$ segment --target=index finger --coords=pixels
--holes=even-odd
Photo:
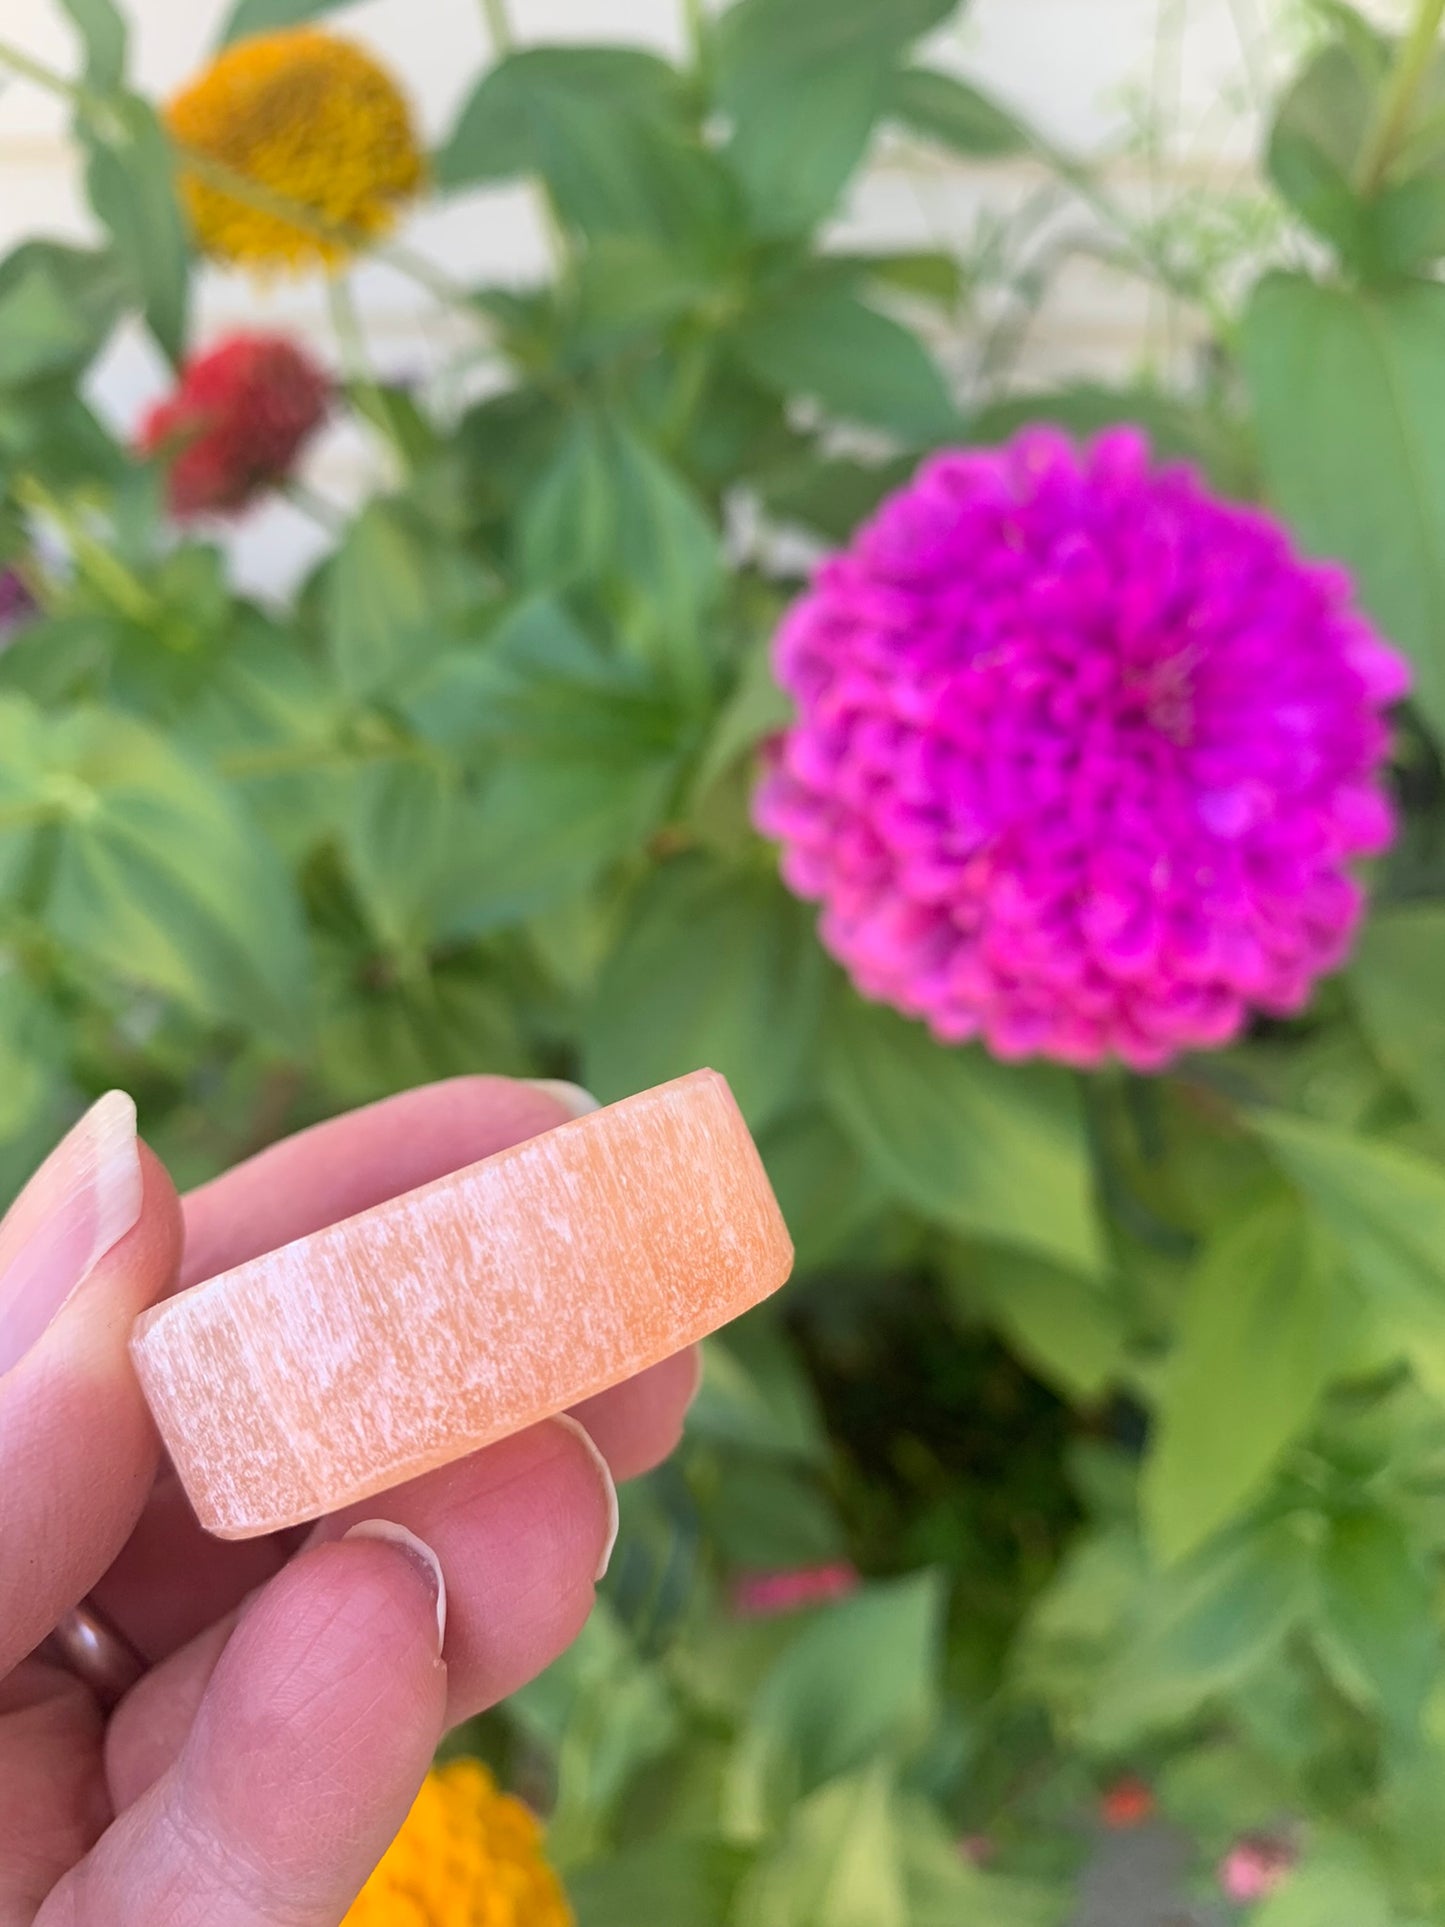
[[[183,1201],[186,1239],[181,1286],[193,1284],[548,1130],[593,1106],[587,1094],[570,1085],[480,1075],[459,1077],[412,1090],[318,1124],[281,1141],[188,1194]]]

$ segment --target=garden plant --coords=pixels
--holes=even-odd
[[[126,27],[112,0],[58,0],[76,30],[77,78],[0,36],[0,69],[69,99],[100,240],[85,249],[31,237],[0,264],[0,1181],[7,1198],[89,1097],[121,1085],[179,1180],[195,1182],[305,1123],[425,1081],[476,1070],[578,1080],[605,1102],[706,1063],[726,1073],[759,1142],[799,1248],[795,1282],[714,1343],[677,1460],[625,1494],[622,1541],[577,1648],[522,1694],[459,1732],[354,1918],[521,1927],[1041,1927],[1069,1920],[1098,1831],[1177,1821],[1199,1893],[1266,1927],[1429,1927],[1445,1909],[1445,650],[1445,0],[1414,0],[1388,31],[1339,0],[1314,0],[1245,218],[1149,220],[961,72],[952,0],[690,0],[682,63],[628,45],[519,45],[501,0],[486,5],[496,53],[437,152],[422,152],[404,74],[365,52],[333,0],[240,0],[209,65],[169,102],[131,90]],[[1158,288],[1197,344],[1127,385],[1019,386],[1014,336],[1072,246]],[[1043,200],[965,252],[848,250],[830,227],[876,140],[1034,170]],[[399,217],[428,199],[530,181],[553,252],[545,280],[475,286],[398,236]],[[205,262],[327,281],[335,352],[265,329],[199,334],[191,296]],[[421,284],[459,344],[443,381],[378,378],[351,285],[369,255]],[[323,522],[327,552],[284,610],[235,591],[218,536],[273,490]],[[87,404],[87,372],[127,321],[174,366],[167,399],[122,433]],[[366,436],[388,480],[351,516],[297,477],[312,437],[341,418]]]

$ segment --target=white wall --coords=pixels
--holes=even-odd
[[[1308,0],[976,0],[963,21],[940,36],[933,55],[996,88],[1056,141],[1082,153],[1107,155],[1110,186],[1141,219],[1202,187],[1250,196],[1258,125],[1254,109],[1286,62]],[[989,217],[1020,207],[1043,178],[1028,164],[974,168],[885,143],[859,187],[843,231],[847,238],[891,245],[947,245],[968,253]],[[1177,352],[1188,325],[1127,277],[1081,261],[1072,266],[1027,336],[1018,368],[1023,379],[1118,375],[1149,355]],[[360,0],[333,23],[376,49],[405,81],[428,139],[442,135],[489,53],[479,0]],[[18,80],[0,91],[0,248],[27,233],[83,236],[88,231],[62,104]],[[417,214],[404,238],[460,277],[486,275],[523,281],[541,270],[545,257],[529,194],[519,188],[468,195]],[[510,0],[520,40],[628,39],[676,52],[681,40],[682,0]],[[375,361],[387,371],[433,371],[460,347],[454,325],[398,276],[371,264],[359,279]],[[135,72],[142,90],[163,97],[200,63],[231,0],[121,0],[133,24]],[[283,319],[327,341],[325,313],[314,280],[259,289],[243,278],[207,271],[202,292],[201,335],[243,319]],[[315,535],[287,509],[255,517],[240,539],[240,564],[248,578],[274,581],[294,573]],[[75,66],[75,45],[56,0],[0,0],[0,37],[59,68]],[[121,422],[131,422],[162,379],[143,343],[119,342],[99,375],[100,401]],[[358,446],[340,433],[316,455],[314,485],[340,500],[365,485]],[[1140,99],[1164,106],[1170,131],[1169,153],[1153,162],[1128,139]],[[1375,0],[1382,19],[1402,18],[1407,0]]]

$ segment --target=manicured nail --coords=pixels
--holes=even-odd
[[[380,1540],[396,1545],[424,1575],[435,1597],[437,1630],[437,1652],[441,1653],[444,1641],[447,1613],[447,1591],[444,1573],[438,1555],[425,1541],[401,1525],[384,1519],[376,1518],[362,1521],[351,1527],[343,1536],[343,1540],[364,1539]]]
[[[608,1514],[608,1530],[594,1579],[599,1584],[607,1573],[618,1536],[620,1524],[620,1508],[617,1487],[607,1460],[586,1428],[572,1415],[564,1413],[555,1416],[554,1422],[562,1426],[581,1442],[595,1466],[602,1486]]]
[[[565,1107],[570,1117],[577,1118],[602,1108],[599,1100],[579,1085],[562,1080],[540,1080],[527,1080],[531,1086],[552,1098]]]
[[[0,1224],[0,1376],[9,1371],[31,1348],[100,1260],[136,1223],[141,1211],[143,1184],[137,1145],[135,1103],[126,1093],[114,1090],[97,1101],[42,1164]]]

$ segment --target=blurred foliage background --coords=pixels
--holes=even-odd
[[[688,62],[586,44],[507,51],[478,83],[417,192],[527,177],[545,197],[555,272],[535,287],[461,285],[384,234],[211,163],[210,188],[328,255],[340,371],[332,401],[385,447],[394,481],[351,518],[305,495],[278,458],[245,481],[288,488],[327,528],[328,553],[284,613],[236,593],[208,524],[174,513],[184,441],[125,447],[82,399],[84,376],[123,317],[139,315],[177,366],[203,348],[188,323],[197,253],[178,185],[206,145],[127,86],[126,27],[109,0],[63,0],[84,57],[78,82],[0,41],[0,66],[69,98],[105,243],[85,250],[31,238],[0,264],[0,843],[0,1187],[9,1194],[89,1095],[122,1084],[181,1182],[194,1181],[312,1118],[462,1070],[576,1077],[606,1100],[707,1062],[727,1073],[763,1149],[800,1249],[795,1284],[716,1343],[678,1460],[624,1497],[624,1534],[596,1616],[574,1653],[514,1701],[456,1737],[540,1806],[583,1927],[705,1927],[1039,1927],[1068,1918],[1094,1827],[1165,1813],[1188,1826],[1201,1893],[1247,1851],[1268,1873],[1229,1887],[1269,1927],[1424,1927],[1445,1911],[1445,1684],[1439,1610],[1445,1531],[1445,598],[1445,80],[1434,0],[1382,31],[1339,0],[1315,0],[1250,193],[1144,219],[997,100],[919,53],[951,0],[747,0],[690,18]],[[1406,829],[1375,872],[1364,940],[1304,1015],[1160,1077],[999,1063],[854,996],[749,821],[760,747],[789,715],[768,667],[772,632],[815,555],[838,544],[931,447],[996,442],[1030,419],[1080,432],[1133,421],[1229,495],[1270,505],[1309,551],[1341,558],[1416,673],[1392,764]],[[1049,172],[1048,210],[1089,207],[1112,259],[1201,327],[1206,345],[1119,384],[1020,393],[1010,346],[1068,248],[1002,232],[993,260],[829,249],[826,223],[885,127],[978,159],[1032,153]],[[377,379],[347,290],[352,257],[370,247],[421,279],[503,374],[439,400]],[[320,0],[240,0],[229,39],[336,13]],[[979,350],[947,379],[927,346],[940,315]],[[1002,257],[1009,301],[980,300]]]

